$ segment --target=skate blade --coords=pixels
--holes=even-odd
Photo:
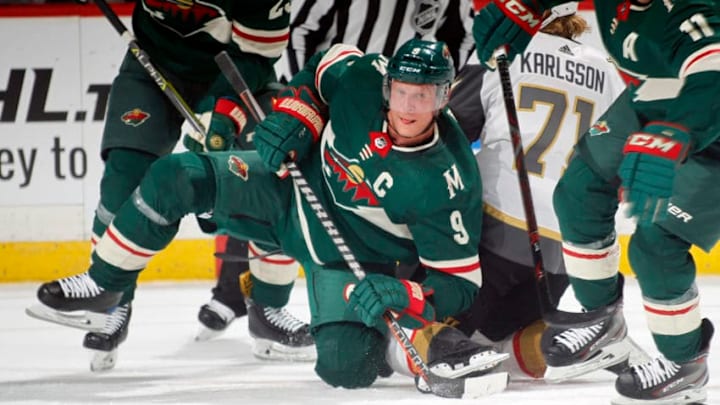
[[[118,349],[114,349],[110,351],[91,350],[92,356],[90,363],[90,368],[92,372],[101,372],[108,371],[114,368],[117,362]]]
[[[194,340],[199,342],[206,341],[213,339],[223,334],[226,330],[215,330],[202,326],[201,326],[198,331],[194,339]]]
[[[471,358],[468,365],[460,364],[453,367],[453,366],[447,363],[443,363],[435,365],[430,368],[431,372],[441,377],[453,379],[461,377],[475,372],[492,369],[511,356],[507,353],[499,353],[492,351],[488,351],[472,357]]]
[[[560,367],[553,367],[548,365],[544,377],[545,382],[553,384],[558,383],[601,369],[605,369],[626,361],[628,360],[631,349],[631,345],[624,338],[623,340],[607,346],[602,349],[601,353],[589,360],[581,363]]]
[[[506,372],[498,372],[465,379],[465,388],[461,399],[474,399],[487,396],[501,392],[505,390],[509,382],[509,374]]]
[[[41,320],[61,325],[75,328],[87,331],[98,332],[104,327],[107,314],[87,311],[61,312],[42,304],[37,304],[30,307],[26,308],[25,313],[29,316]]]
[[[254,356],[260,359],[267,360],[306,362],[312,362],[316,360],[317,356],[315,345],[311,345],[302,347],[290,347],[270,340],[254,338],[252,348],[252,352]]]
[[[650,400],[645,400],[635,399],[623,396],[618,397],[612,400],[610,404],[617,405],[674,405],[703,404],[707,399],[707,393],[704,387],[701,387],[693,390],[683,391],[667,397]]]
[[[429,382],[422,378],[416,377],[416,388],[423,394],[431,394],[444,398],[474,399],[483,397],[504,391],[509,383],[509,376],[508,372],[491,373],[480,376],[467,378],[449,379],[435,375],[431,371],[428,376]]]

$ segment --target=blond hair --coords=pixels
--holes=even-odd
[[[567,15],[569,16],[558,17],[541,30],[541,32],[551,35],[555,35],[569,39],[573,39],[590,30],[588,22],[581,16],[577,14]]]

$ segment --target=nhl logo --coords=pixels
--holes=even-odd
[[[385,138],[379,137],[374,140],[374,145],[376,149],[381,150],[386,148],[387,146],[387,141]]]
[[[441,17],[440,2],[439,0],[415,0],[415,8],[411,20],[411,24],[416,32],[423,36],[430,34],[438,23]]]

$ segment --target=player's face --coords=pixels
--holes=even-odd
[[[390,87],[389,110],[387,115],[390,126],[396,133],[392,134],[394,143],[399,146],[410,145],[418,143],[418,137],[424,138],[428,131],[432,132],[431,127],[437,108],[437,86],[433,84],[414,84],[401,82],[393,80]]]
[[[390,87],[389,109],[398,112],[411,114],[430,113],[438,109],[437,102],[437,86],[433,84],[419,84],[407,83],[396,80],[392,80]]]

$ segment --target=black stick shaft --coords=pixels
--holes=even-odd
[[[138,42],[112,9],[105,0],[95,0],[95,3],[114,28],[126,42],[130,51],[176,108],[198,133],[206,134],[206,130],[202,124],[182,97],[169,81],[167,81],[157,68],[151,63],[149,55],[139,46]]]
[[[555,307],[549,293],[546,283],[546,277],[540,245],[540,239],[526,166],[524,153],[510,74],[508,60],[504,50],[496,53],[496,60],[501,82],[507,119],[514,152],[514,161],[518,177],[524,211],[526,218],[527,230],[533,262],[540,308],[543,315],[555,310]]]

